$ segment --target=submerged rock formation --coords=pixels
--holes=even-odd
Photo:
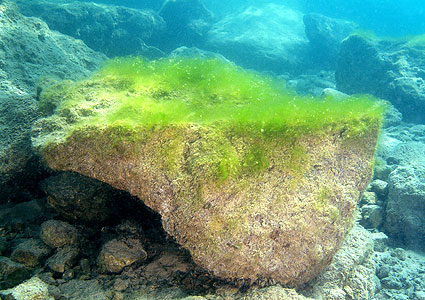
[[[273,71],[279,74],[286,72],[291,72],[297,74],[302,73],[302,69],[306,67],[306,60],[308,52],[308,41],[304,30],[303,17],[302,13],[281,5],[270,4],[263,7],[250,7],[241,12],[228,15],[218,22],[214,24],[208,33],[205,45],[206,49],[217,52],[245,67],[260,70],[266,70]]]
[[[365,35],[352,35],[341,43],[341,49],[335,76],[338,90],[350,94],[369,93],[389,101],[403,114],[404,121],[425,124],[425,62],[423,58],[425,54],[425,43],[421,37],[408,40],[387,40]]]
[[[314,64],[327,69],[335,69],[336,67],[338,54],[340,49],[340,45],[343,40],[355,30],[358,29],[358,25],[354,23],[345,20],[330,18],[320,14],[312,13],[304,15],[303,19],[305,26],[305,31],[310,43],[310,55]]]
[[[165,29],[165,21],[157,14],[151,10],[142,10],[129,8],[122,6],[106,5],[98,4],[91,2],[84,2],[74,1],[70,3],[58,3],[55,1],[18,1],[20,8],[25,15],[39,17],[49,25],[52,29],[81,40],[92,49],[102,52],[111,57],[129,55],[141,55],[152,58],[156,58],[162,55],[161,51],[157,49]]]
[[[66,79],[76,79],[82,76],[86,76],[96,69],[103,60],[104,56],[90,49],[82,42],[49,29],[44,22],[36,18],[27,18],[20,14],[15,4],[8,1],[0,1],[0,198],[0,202],[7,201],[14,195],[22,201],[28,198],[26,188],[35,182],[40,170],[31,150],[30,129],[32,123],[38,116],[36,104],[36,87],[40,81],[47,77],[61,80]]]
[[[166,59],[148,63],[137,59],[114,60],[94,77],[77,83],[65,82],[43,92],[39,108],[47,116],[38,121],[33,130],[33,145],[49,167],[56,170],[71,170],[102,181],[139,197],[145,204],[161,214],[164,229],[190,252],[195,262],[218,277],[230,279],[237,278],[254,281],[261,278],[272,279],[291,286],[303,284],[318,274],[331,260],[351,226],[357,201],[370,178],[377,136],[382,118],[382,105],[368,98],[315,100],[310,98],[301,98],[281,90],[274,80],[251,73],[218,59]]]

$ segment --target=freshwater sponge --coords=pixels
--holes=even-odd
[[[182,58],[147,61],[135,57],[113,59],[89,79],[78,82],[63,82],[42,92],[39,109],[47,116],[35,123],[33,144],[48,166],[57,170],[70,170],[104,181],[117,188],[129,191],[162,216],[163,228],[192,254],[194,261],[217,276],[228,279],[239,278],[251,280],[270,278],[284,284],[296,286],[310,280],[328,264],[351,226],[357,201],[370,179],[376,142],[385,107],[381,102],[368,96],[358,96],[345,99],[301,97],[285,88],[285,83],[275,78],[244,70],[231,63],[216,59]]]

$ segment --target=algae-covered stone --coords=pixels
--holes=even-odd
[[[58,170],[71,170],[102,181],[137,196],[150,207],[161,214],[164,229],[190,252],[195,262],[222,278],[240,278],[253,281],[262,278],[269,278],[284,284],[295,286],[306,282],[316,275],[329,263],[351,226],[356,205],[371,176],[372,164],[383,108],[379,103],[365,96],[343,100],[302,98],[283,90],[276,80],[245,71],[231,64],[213,59],[184,58],[144,62],[139,59],[124,59],[112,61],[94,77],[77,83],[65,82],[43,92],[39,108],[47,115],[33,127],[33,145],[49,167]]]

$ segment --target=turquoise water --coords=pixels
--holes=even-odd
[[[286,0],[167,0],[100,0],[96,1],[0,0],[0,290],[6,290],[36,276],[43,282],[31,281],[31,291],[36,283],[57,299],[285,299],[291,292],[310,299],[425,299],[425,2],[416,0]],[[87,79],[109,59],[129,56],[141,57],[145,60],[167,59],[178,62],[181,57],[213,59],[249,70],[243,83],[245,94],[258,80],[271,81],[288,94],[295,93],[312,101],[322,101],[328,97],[342,101],[351,95],[367,95],[386,101],[388,108],[380,131],[370,183],[364,190],[359,183],[356,215],[346,217],[354,226],[343,244],[331,249],[325,245],[312,247],[307,243],[302,253],[310,253],[312,265],[324,257],[335,257],[331,268],[323,269],[330,259],[317,270],[316,278],[297,284],[275,281],[280,276],[256,274],[251,278],[216,276],[216,266],[205,263],[200,267],[191,258],[191,254],[179,246],[168,234],[176,224],[165,222],[157,212],[168,213],[174,209],[164,204],[147,209],[137,198],[109,186],[73,173],[51,170],[37,151],[39,137],[53,129],[57,131],[91,113],[93,103],[101,103],[97,97],[111,101],[108,97],[126,83],[121,81],[100,91],[95,88],[84,97],[86,107],[57,108],[66,88],[74,85],[62,81]],[[217,237],[217,244],[224,243],[228,252],[248,249],[254,258],[255,231],[264,224],[279,224],[280,220],[258,214],[251,219],[238,218],[239,222],[254,222],[251,236],[243,241],[226,240],[227,234]],[[170,99],[177,93],[164,85],[152,93],[152,101]],[[317,191],[322,205],[334,198],[340,200],[344,191],[335,191],[336,197],[318,184]],[[280,230],[270,232],[270,239],[281,243],[272,247],[285,248],[306,240],[281,240]],[[293,264],[279,271],[301,277],[312,268],[305,262],[303,271],[296,269],[297,254]],[[341,158],[338,171],[343,178],[349,171],[340,156],[330,154],[328,165]],[[104,83],[77,83],[78,94]],[[126,91],[125,97],[152,87],[144,83]],[[198,77],[206,87],[205,74],[199,74],[195,62],[189,71],[196,73],[191,82]],[[100,162],[87,159],[87,174],[93,174]],[[212,221],[206,217],[216,228],[233,227],[219,218]],[[162,186],[159,193],[149,196],[170,195],[175,191]],[[241,90],[236,87],[225,96],[237,98]],[[55,114],[56,123],[48,123],[45,118]],[[200,208],[208,212],[214,200]],[[220,102],[222,95],[218,93],[210,99]],[[269,271],[280,264],[270,260]],[[255,159],[262,151],[253,151],[250,155]],[[115,262],[108,265],[107,251]],[[231,153],[223,147],[220,156]],[[109,105],[95,107],[97,113]],[[220,62],[222,74],[229,74]],[[175,145],[164,140],[171,150]],[[333,228],[333,221],[323,234]],[[42,233],[52,227],[52,233]],[[64,241],[57,246],[54,240]],[[200,188],[196,193],[207,193]]]

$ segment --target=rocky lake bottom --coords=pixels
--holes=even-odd
[[[155,8],[131,9],[120,6],[96,4],[90,2],[10,1],[0,0],[0,298],[5,300],[82,299],[106,300],[183,299],[187,300],[322,299],[337,300],[386,299],[425,300],[425,124],[425,65],[421,58],[425,53],[425,47],[420,40],[388,40],[362,34],[349,35],[359,28],[357,24],[316,14],[305,15],[288,7],[271,4],[261,7],[250,7],[217,19],[198,0],[189,1],[195,10],[187,11],[183,1],[171,1],[159,11]],[[355,224],[329,266],[314,279],[295,289],[282,286],[268,279],[227,281],[216,278],[194,263],[188,251],[184,250],[163,229],[160,216],[144,205],[138,199],[98,181],[70,172],[55,172],[46,168],[34,153],[31,146],[32,126],[41,116],[37,107],[43,88],[63,80],[76,80],[87,77],[110,56],[140,55],[150,58],[196,55],[231,60],[244,67],[277,75],[286,81],[287,87],[305,95],[332,95],[344,98],[348,94],[368,93],[390,101],[376,151],[373,178],[359,201]],[[274,29],[276,23],[285,25]]]

